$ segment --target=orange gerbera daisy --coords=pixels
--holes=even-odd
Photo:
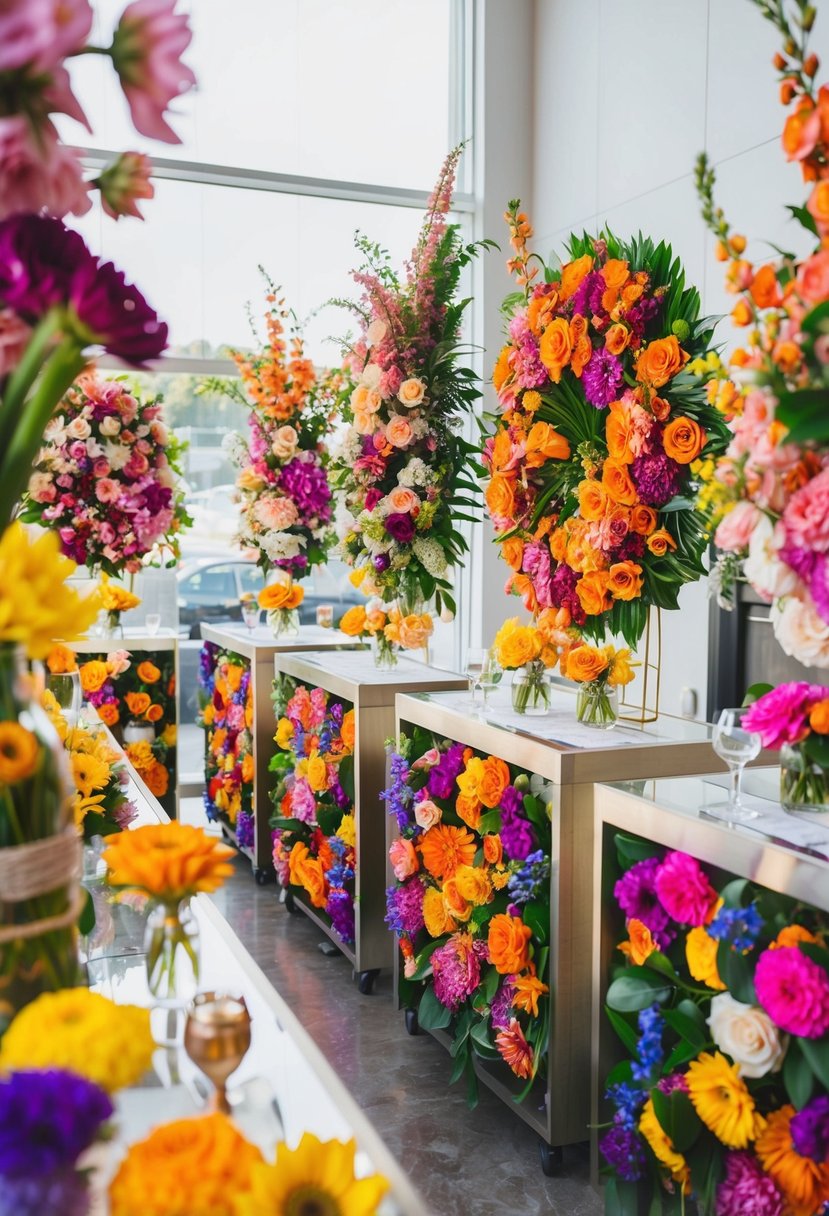
[[[178,901],[197,892],[213,892],[234,872],[230,861],[235,851],[206,834],[202,829],[172,821],[162,825],[146,825],[112,837],[103,857],[108,867],[108,879],[111,884],[141,890],[153,897],[166,901]]]
[[[434,876],[440,878],[452,878],[460,865],[472,865],[476,850],[475,837],[466,829],[439,823],[424,834],[420,843],[420,850],[425,868]]]
[[[513,1018],[506,1029],[501,1030],[496,1036],[496,1046],[502,1057],[517,1077],[524,1079],[529,1079],[533,1072],[533,1054],[532,1049],[525,1037],[518,1020]]]
[[[786,1105],[768,1116],[766,1124],[755,1142],[755,1150],[762,1166],[784,1193],[790,1216],[810,1216],[819,1211],[829,1199],[829,1166],[799,1155],[794,1149],[790,1125],[796,1109],[791,1105]]]

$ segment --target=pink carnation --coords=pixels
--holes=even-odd
[[[699,926],[705,924],[717,899],[717,895],[696,859],[681,851],[673,851],[667,854],[655,877],[655,890],[660,903],[671,918],[681,924]]]
[[[755,969],[754,982],[758,1002],[779,1028],[796,1036],[812,1039],[822,1038],[829,1030],[829,977],[823,968],[794,946],[766,950],[760,955]]]
[[[771,1177],[765,1173],[752,1153],[744,1151],[726,1153],[725,1177],[718,1187],[716,1197],[716,1216],[782,1216],[784,1209],[783,1198]]]
[[[791,496],[783,514],[788,539],[801,548],[825,552],[829,549],[829,469],[825,469]]]
[[[807,720],[812,706],[829,695],[829,689],[801,681],[795,681],[781,685],[762,696],[750,707],[743,719],[743,725],[746,730],[759,734],[764,747],[777,750],[785,743],[792,744],[803,740],[809,732]]]

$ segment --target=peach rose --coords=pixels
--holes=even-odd
[[[526,463],[529,468],[539,467],[551,459],[566,460],[570,457],[570,445],[566,438],[558,433],[551,424],[544,422],[537,422],[530,428],[526,442]]]
[[[597,521],[603,519],[609,504],[608,494],[602,483],[593,479],[588,478],[580,483],[577,490],[581,516],[587,521]]]
[[[656,511],[650,506],[643,504],[636,504],[631,508],[630,519],[630,529],[637,534],[647,536],[653,532],[656,526],[657,518]]]
[[[795,658],[805,666],[829,666],[829,627],[816,612],[811,602],[805,602],[790,596],[773,603],[770,614],[775,636],[785,653]]]
[[[573,648],[566,657],[564,674],[570,679],[579,682],[587,683],[592,682],[599,678],[608,667],[608,657],[604,652],[589,644],[583,644]]]
[[[663,386],[678,373],[688,360],[688,353],[682,350],[675,335],[671,335],[665,338],[654,340],[641,350],[636,361],[636,378],[642,383],[655,388]]]
[[[604,462],[602,473],[602,483],[608,495],[613,501],[622,505],[633,506],[638,502],[638,496],[626,464],[611,457]]]
[[[442,819],[442,809],[429,799],[424,799],[415,805],[414,810],[415,820],[418,826],[427,831]]]
[[[542,364],[546,367],[553,382],[558,383],[564,369],[570,361],[572,346],[569,327],[567,322],[563,317],[553,319],[542,335],[539,346],[539,354]]]
[[[642,567],[630,560],[611,564],[608,573],[607,590],[615,600],[628,601],[640,597],[642,589]]]
[[[608,593],[608,573],[604,571],[593,571],[584,575],[576,584],[576,592],[580,603],[586,614],[592,616],[599,615],[608,609],[611,604],[611,599]]]
[[[298,443],[298,434],[294,427],[286,425],[277,429],[272,442],[272,452],[279,460],[288,460],[295,454]]]
[[[385,322],[380,319],[376,319],[371,322],[366,331],[365,337],[367,345],[373,345],[382,341],[387,332],[387,326]]]
[[[410,513],[420,506],[420,499],[412,490],[404,486],[398,485],[388,494],[387,501],[390,512],[403,514]]]
[[[354,426],[358,433],[364,435],[372,435],[377,428],[378,424],[376,415],[366,410],[362,409],[354,412]]]
[[[502,543],[501,550],[502,556],[511,569],[519,571],[523,563],[524,542],[518,537],[513,536],[508,538]]]
[[[496,757],[490,756],[483,763],[483,768],[478,788],[478,796],[482,804],[490,809],[496,808],[500,803],[501,798],[510,781],[510,775],[509,768],[504,761]]]
[[[488,944],[490,959],[500,974],[516,974],[526,970],[529,964],[529,945],[533,930],[523,922],[521,918],[502,913],[494,916],[489,923]]]
[[[433,623],[430,614],[411,614],[404,617],[400,620],[398,628],[400,645],[406,649],[419,649],[425,647],[433,631]]]
[[[800,295],[805,302],[812,304],[820,303],[829,296],[829,250],[820,250],[802,263],[797,275],[797,287]]]
[[[423,380],[416,378],[410,378],[403,381],[398,390],[397,396],[399,401],[408,408],[414,407],[420,404],[424,401],[426,390],[426,386]]]
[[[650,535],[647,540],[647,547],[649,551],[657,557],[663,557],[669,550],[674,552],[677,548],[677,544],[673,537],[665,528],[661,528]]]
[[[413,433],[411,425],[405,417],[396,414],[388,423],[386,429],[386,437],[389,443],[393,446],[401,449],[407,447],[412,441],[413,437]]]
[[[680,464],[688,464],[695,460],[699,455],[706,442],[706,435],[702,428],[693,420],[684,416],[680,415],[669,422],[663,432],[663,444],[666,454]]]
[[[588,273],[592,270],[594,261],[592,255],[583,255],[583,256],[566,265],[562,268],[559,292],[561,300],[566,301],[572,296]]]
[[[485,498],[488,509],[494,521],[505,520],[511,527],[516,509],[516,504],[514,492],[514,480],[501,474],[495,474],[488,484],[485,493]]]

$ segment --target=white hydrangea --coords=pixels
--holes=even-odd
[[[295,558],[306,543],[305,538],[296,534],[283,532],[271,532],[262,537],[259,542],[261,547],[265,552],[271,561]]]
[[[412,457],[398,475],[398,483],[406,488],[425,487],[432,483],[432,472],[428,465],[419,457]]]
[[[430,434],[430,427],[426,418],[411,418],[410,421],[411,428],[415,439],[420,440],[424,439]]]
[[[223,438],[221,447],[230,462],[238,468],[242,468],[248,463],[249,457],[248,447],[243,437],[237,432],[228,432]]]
[[[416,537],[413,543],[414,554],[430,575],[437,578],[442,577],[447,568],[447,563],[443,548],[436,540],[422,537]]]

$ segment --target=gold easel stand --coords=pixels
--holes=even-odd
[[[644,636],[644,652],[641,664],[641,678],[623,688],[620,717],[622,720],[644,725],[656,721],[659,715],[662,634],[661,625],[661,609],[650,607]],[[639,689],[633,700],[628,700],[628,690]]]

